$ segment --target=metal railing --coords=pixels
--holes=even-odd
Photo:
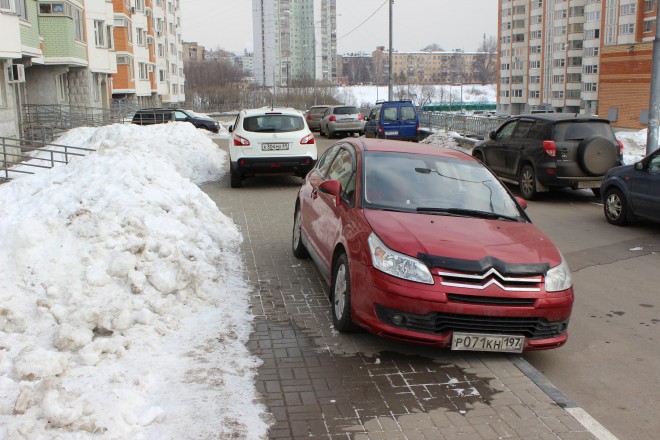
[[[34,174],[37,168],[52,168],[59,164],[68,164],[72,158],[84,156],[95,149],[84,148],[51,143],[34,141],[26,141],[21,139],[0,137],[0,180],[5,181],[11,180],[14,174]]]
[[[473,115],[459,115],[450,113],[430,112],[423,112],[420,116],[420,125],[428,127],[432,129],[439,129],[455,131],[465,136],[472,135],[488,137],[489,132],[496,130],[508,118],[504,117],[472,116]]]

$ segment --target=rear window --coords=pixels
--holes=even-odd
[[[261,115],[257,116],[252,116],[244,118],[243,125],[243,130],[250,132],[264,132],[269,133],[298,131],[303,130],[305,126],[305,122],[301,116],[289,115]]]
[[[322,115],[327,109],[327,107],[320,107],[316,108],[312,108],[309,110],[309,114],[312,115]]]
[[[416,113],[414,107],[410,106],[402,106],[401,109],[401,120],[406,121],[412,121],[416,120]]]
[[[567,121],[555,124],[553,137],[555,141],[559,141],[582,140],[594,136],[602,136],[610,139],[614,139],[613,131],[609,123],[605,122],[593,121],[578,122],[574,121]]]
[[[339,115],[357,114],[360,111],[355,107],[338,107],[334,109],[334,114]]]

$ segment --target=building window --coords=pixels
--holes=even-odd
[[[584,48],[584,57],[591,57],[598,56],[599,54],[599,47],[591,47],[589,48]]]
[[[96,73],[92,73],[92,92],[93,100],[96,102],[100,101],[101,91],[101,87],[100,74]]]
[[[530,68],[533,69],[540,69],[541,67],[541,61],[539,60],[534,60],[530,61]]]
[[[564,75],[553,75],[552,78],[552,83],[555,84],[563,84],[565,79]]]
[[[656,0],[645,0],[644,5],[644,12],[653,12],[655,9]]]
[[[136,44],[139,46],[145,46],[146,44],[146,31],[142,28],[136,28]]]
[[[502,63],[500,66],[500,70],[505,71],[511,70],[510,69],[510,64],[506,63]]]
[[[144,11],[144,0],[134,0],[135,8],[138,11]]]
[[[503,31],[510,30],[512,26],[512,23],[510,22],[503,22],[501,25],[501,30]]]
[[[566,35],[567,31],[567,26],[558,26],[554,28],[554,35],[557,36]]]
[[[587,22],[598,21],[600,21],[601,13],[600,11],[594,11],[590,12],[587,12],[585,15],[586,18],[585,18]]]
[[[85,42],[85,37],[83,29],[84,29],[83,20],[83,14],[81,9],[73,7],[72,10],[72,15],[74,26],[74,35],[76,40],[83,42]]]
[[[106,34],[107,48],[112,49],[114,48],[114,46],[113,27],[110,25],[106,25]]]
[[[553,67],[565,67],[565,59],[563,58],[556,58],[558,59],[553,59]]]
[[[515,42],[524,42],[525,40],[525,34],[515,34],[513,40]]]
[[[104,21],[94,20],[94,31],[95,43],[96,47],[104,47],[105,45],[105,30]]]
[[[552,98],[555,99],[563,99],[564,97],[564,92],[563,90],[561,91],[553,91],[552,94]]]
[[[509,90],[501,90],[500,92],[500,96],[504,98],[508,98],[510,95],[510,94]]]
[[[56,76],[56,83],[58,99],[59,102],[68,102],[68,94],[69,96],[68,87],[68,74],[63,74]]]
[[[553,50],[556,51],[565,51],[566,49],[566,44],[565,42],[561,42],[559,43],[555,43],[553,46]]]
[[[530,36],[531,39],[538,39],[542,38],[542,31],[540,30],[534,30],[536,31],[531,31]]]
[[[69,5],[64,3],[39,3],[39,14],[54,14],[69,15],[71,14]]]
[[[588,92],[596,92],[597,90],[597,83],[583,83],[582,88],[583,91]]]
[[[653,32],[655,24],[655,19],[648,19],[650,20],[645,20],[643,23],[643,32],[647,33],[648,32]]]
[[[598,65],[586,65],[584,66],[583,67],[583,73],[588,74],[597,74],[598,72]]]
[[[586,30],[585,33],[585,39],[599,39],[600,37],[600,29],[592,29],[590,30]]]
[[[542,78],[538,75],[533,75],[529,77],[529,83],[532,84],[540,84],[540,78]]]
[[[500,84],[509,84],[510,82],[510,77],[502,76],[500,79]]]
[[[635,33],[635,26],[632,22],[628,24],[623,24],[619,26],[619,34],[622,35],[630,35]]]
[[[540,98],[540,91],[536,90],[530,90],[529,93],[529,98],[533,99],[537,99]]]
[[[632,15],[636,13],[636,4],[624,4],[620,6],[620,15]]]
[[[510,44],[511,42],[511,36],[505,36],[501,37],[501,44]]]
[[[147,63],[142,62],[138,62],[138,71],[139,79],[142,80],[147,80],[149,79],[148,74],[148,67]]]
[[[541,24],[543,21],[543,16],[539,14],[540,15],[535,15],[531,17],[531,24]]]
[[[522,98],[523,96],[523,90],[521,89],[516,89],[512,90],[512,97],[517,98]]]
[[[568,73],[567,76],[567,83],[581,83],[581,74],[579,73]]]
[[[567,10],[565,9],[561,9],[563,10],[559,10],[555,11],[554,15],[554,19],[559,20],[557,19],[562,19],[567,17]]]

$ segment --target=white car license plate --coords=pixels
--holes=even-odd
[[[397,131],[385,131],[385,135],[397,135],[400,133]]]
[[[262,144],[262,151],[273,151],[288,150],[289,148],[289,144],[287,143],[270,143],[266,144]]]
[[[523,351],[524,343],[525,339],[524,336],[504,335],[498,335],[471,333],[453,333],[451,350],[481,351],[502,352],[519,353]]]

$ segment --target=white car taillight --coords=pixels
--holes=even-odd
[[[235,134],[233,141],[233,145],[236,146],[250,146],[250,142],[246,139],[240,136],[236,135]]]
[[[314,144],[315,142],[315,140],[313,134],[310,134],[301,139],[300,143],[301,145],[305,145]]]

